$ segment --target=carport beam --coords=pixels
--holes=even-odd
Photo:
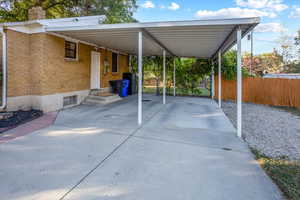
[[[241,39],[242,35],[240,26],[237,30],[237,133],[238,137],[242,137],[242,75],[241,64],[242,60],[241,55]]]
[[[143,39],[143,35],[141,31],[140,31],[138,35],[138,124],[141,125],[142,123],[142,69],[143,71],[142,63],[143,65],[142,55]]]
[[[221,101],[222,93],[222,79],[221,74],[222,76],[221,69],[221,51],[219,51],[218,54],[218,104],[220,109],[221,107],[222,99]]]

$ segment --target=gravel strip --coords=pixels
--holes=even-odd
[[[243,134],[247,143],[252,147],[260,151],[264,154],[270,157],[277,158],[281,157],[285,157],[292,160],[300,160],[300,117],[295,114],[292,114],[292,112],[288,112],[283,109],[269,106],[247,103],[243,103],[243,109],[242,118]],[[227,101],[222,103],[223,110],[232,122],[235,127],[236,125],[236,103],[234,102]]]

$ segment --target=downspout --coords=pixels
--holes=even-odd
[[[2,36],[2,72],[3,70],[2,77],[2,103],[0,107],[0,110],[2,110],[6,108],[7,102],[7,36],[4,30],[4,26],[0,27],[0,32]]]

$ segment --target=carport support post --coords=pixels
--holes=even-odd
[[[242,37],[241,33],[241,29],[240,26],[237,30],[237,133],[238,137],[242,137],[242,73],[241,64],[242,60],[241,55],[241,37]]]
[[[166,52],[167,51],[163,50],[163,104],[166,104]]]
[[[214,79],[214,63],[212,59],[211,61],[211,65],[212,69],[211,74],[211,98],[214,99],[215,86]]]
[[[220,109],[221,107],[221,102],[222,100],[221,101],[222,93],[222,85],[221,81],[222,83],[221,70],[221,51],[219,51],[218,54],[218,104]]]
[[[174,56],[174,62],[173,77],[173,95],[175,98],[176,94],[176,59]]]
[[[142,64],[142,55],[143,39],[143,35],[141,31],[140,31],[138,35],[138,124],[141,125],[142,123],[142,73],[143,69]]]

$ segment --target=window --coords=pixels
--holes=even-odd
[[[112,53],[112,73],[117,73],[118,71],[118,54],[116,53]]]
[[[73,105],[77,104],[77,95],[73,95],[75,96],[68,96],[63,98],[63,107],[71,105]]]
[[[73,60],[77,59],[77,43],[68,41],[65,41],[65,58],[70,59],[75,59]]]

